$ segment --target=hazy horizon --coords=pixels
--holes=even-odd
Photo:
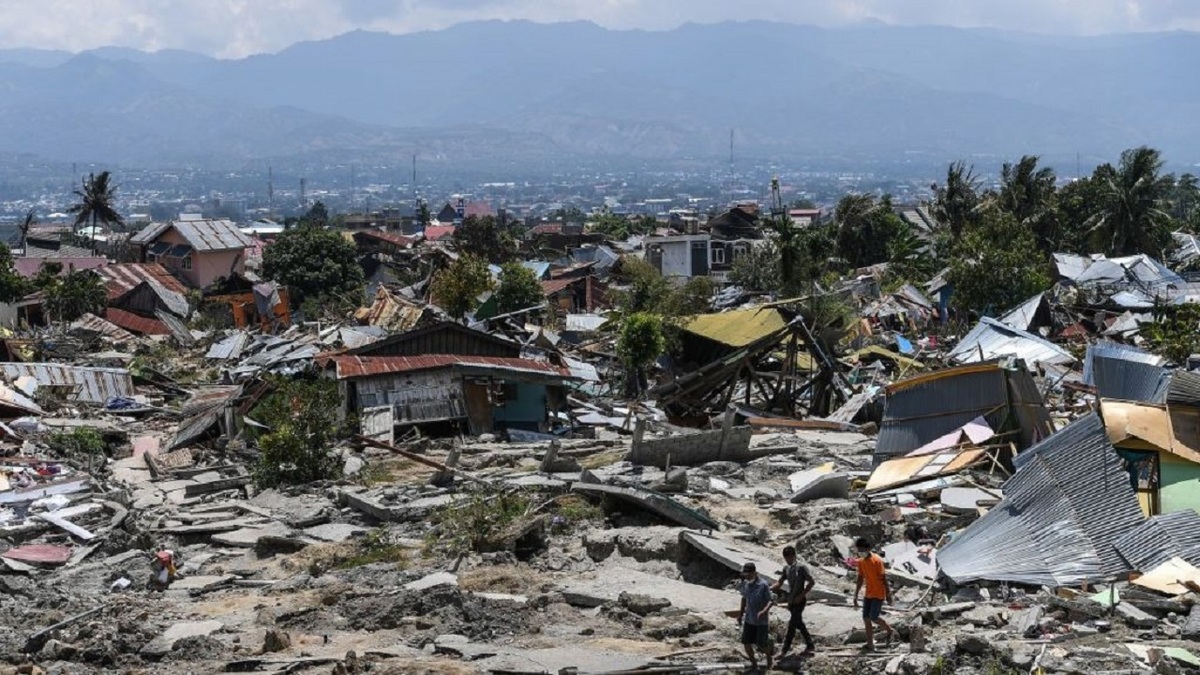
[[[723,0],[560,0],[552,4],[530,0],[255,0],[182,0],[168,4],[152,0],[94,0],[84,6],[74,0],[9,1],[0,17],[0,49],[44,49],[76,53],[111,46],[147,51],[182,50],[224,59],[276,53],[301,42],[327,39],[358,30],[398,34],[435,31],[474,21],[521,20],[545,24],[587,21],[608,29],[666,31],[688,23],[705,24],[757,20],[829,28],[861,26],[865,24],[983,28],[1059,37],[1114,35],[1180,31],[1200,32],[1200,4],[1182,0],[1016,0],[1001,4],[985,0],[854,0],[814,0],[798,3],[787,0],[750,0],[734,3]]]

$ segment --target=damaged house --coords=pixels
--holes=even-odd
[[[376,437],[395,427],[421,427],[434,430],[462,429],[473,435],[514,429],[544,433],[554,428],[556,416],[566,405],[565,383],[572,378],[567,368],[545,361],[521,357],[521,345],[447,321],[381,340],[345,353],[321,358],[325,374],[339,381],[345,403],[344,412],[361,416],[365,434]]]
[[[245,273],[245,250],[253,243],[232,221],[196,219],[152,223],[131,237],[129,243],[140,248],[142,261],[160,264],[194,288],[204,289],[218,280]]]

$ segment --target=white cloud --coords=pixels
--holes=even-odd
[[[145,49],[181,48],[229,58],[274,51],[299,41],[327,38],[356,28],[397,32],[440,29],[463,21],[489,19],[530,19],[538,22],[588,20],[612,28],[670,29],[683,23],[758,19],[837,26],[869,19],[898,24],[930,24],[991,27],[1056,34],[1081,34],[1157,30],[1200,30],[1200,3],[1189,0],[898,0],[0,0],[0,47],[34,47],[76,51],[110,44]]]

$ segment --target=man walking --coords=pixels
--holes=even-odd
[[[784,598],[790,614],[786,635],[780,654],[781,659],[788,654],[798,629],[805,643],[805,649],[801,656],[807,657],[812,655],[815,648],[813,640],[804,622],[803,615],[808,594],[816,583],[806,567],[798,561],[794,546],[787,546],[782,550],[786,566],[782,571],[779,580],[770,588],[774,592],[779,592],[786,581],[787,589]]]
[[[770,609],[773,605],[770,588],[758,575],[754,563],[746,562],[742,569],[742,581],[739,587],[742,599],[737,618],[742,623],[742,633],[741,640],[752,668],[757,670],[758,664],[755,647],[765,655],[767,669],[771,670],[773,663],[773,652],[770,645],[768,625]]]
[[[860,594],[865,586],[866,591],[862,607],[866,638],[865,650],[875,651],[874,633],[876,624],[886,631],[885,645],[890,646],[894,631],[880,615],[885,601],[890,605],[892,601],[892,594],[888,583],[882,558],[876,554],[872,553],[871,544],[867,539],[861,537],[856,540],[855,546],[860,556],[857,568],[857,582],[853,606],[858,607]]]

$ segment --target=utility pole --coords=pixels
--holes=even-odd
[[[273,201],[273,167],[269,164],[268,171],[268,218],[274,218]]]

